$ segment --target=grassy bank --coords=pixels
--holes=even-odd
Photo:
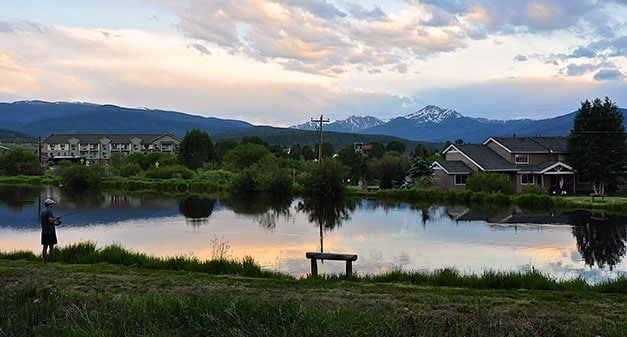
[[[372,197],[416,204],[431,204],[435,203],[468,205],[473,206],[505,206],[513,204],[526,210],[585,210],[623,215],[627,215],[627,195],[623,194],[610,195],[603,199],[596,198],[593,202],[590,196],[584,195],[554,196],[533,194],[507,195],[499,193],[492,193],[465,191],[465,192],[413,189],[397,189],[381,190],[372,192],[353,188],[345,189],[349,196]],[[160,179],[140,177],[125,178],[121,177],[109,177],[102,180],[100,188],[112,191],[145,192],[151,192],[175,194],[202,193],[229,193],[229,182],[217,172],[211,178],[201,179]],[[8,177],[0,177],[0,184],[11,185],[41,185],[59,186],[61,178],[49,176],[12,176]],[[297,194],[302,193],[302,188],[296,186],[293,192]]]
[[[0,323],[0,336],[188,336],[192,335],[221,336],[625,336],[627,332],[627,295],[586,290],[507,290],[479,289],[451,286],[426,286],[403,282],[375,282],[371,280],[346,281],[339,278],[321,279],[259,278],[217,275],[200,272],[149,269],[108,264],[44,264],[33,261],[0,259],[0,309],[4,313]]]
[[[217,336],[595,336],[626,336],[627,329],[627,277],[592,286],[581,280],[557,282],[536,272],[518,273],[487,272],[479,276],[462,276],[450,268],[428,273],[391,272],[383,275],[359,277],[349,281],[339,276],[300,279],[260,270],[252,258],[236,261],[217,260],[203,261],[187,258],[156,258],[127,251],[120,247],[112,246],[97,250],[90,241],[57,249],[59,263],[44,264],[31,252],[0,253],[0,308],[4,316],[0,321],[0,336],[64,335],[69,336],[105,336],[109,335],[170,336],[208,335]]]

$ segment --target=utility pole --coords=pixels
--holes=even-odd
[[[318,162],[321,163],[322,159],[322,141],[323,123],[330,121],[327,119],[323,119],[323,115],[321,114],[319,119],[310,118],[312,122],[318,122],[319,124],[319,145]]]

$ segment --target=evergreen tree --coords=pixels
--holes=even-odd
[[[423,177],[428,177],[432,175],[433,171],[430,164],[425,157],[416,156],[413,160],[410,168],[407,173],[408,176],[414,181],[415,181]]]
[[[569,162],[581,177],[592,182],[595,193],[604,194],[606,186],[613,186],[623,181],[625,177],[625,168],[627,164],[627,153],[626,136],[623,124],[623,116],[617,106],[606,97],[604,101],[598,98],[592,102],[586,101],[582,103],[575,117],[573,128],[568,138],[568,149],[571,154]]]
[[[207,132],[196,128],[191,131],[188,131],[179,146],[178,158],[180,163],[190,169],[194,170],[201,167],[205,163],[214,159],[214,146],[211,138]]]

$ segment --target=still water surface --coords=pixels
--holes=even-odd
[[[131,251],[160,257],[193,256],[203,260],[226,254],[230,258],[252,257],[265,268],[301,277],[310,271],[310,263],[305,257],[306,251],[318,251],[359,254],[353,266],[354,273],[377,274],[392,270],[430,271],[452,266],[463,273],[481,274],[485,270],[511,271],[536,269],[556,279],[568,279],[579,276],[592,283],[627,275],[627,218],[586,212],[525,214],[516,209],[484,210],[480,211],[458,206],[435,205],[418,207],[406,204],[391,204],[369,199],[348,200],[342,205],[313,205],[301,199],[289,200],[272,204],[261,201],[221,200],[195,196],[176,198],[151,195],[130,196],[102,193],[68,194],[55,188],[36,188],[0,186],[0,251],[26,250],[40,254],[40,231],[37,218],[41,200],[51,196],[57,200],[55,215],[65,215],[63,224],[57,230],[60,246],[91,240],[100,248],[116,243]],[[344,273],[344,262],[326,261],[318,267],[320,273]]]

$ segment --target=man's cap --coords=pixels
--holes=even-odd
[[[53,199],[49,198],[47,198],[44,202],[45,205],[51,205],[55,203],[55,201]]]

